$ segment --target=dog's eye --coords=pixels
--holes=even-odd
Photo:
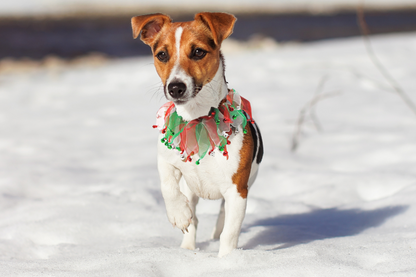
[[[207,53],[208,52],[200,48],[196,48],[193,52],[191,58],[195,60],[199,60],[203,58],[204,58]]]
[[[157,53],[156,57],[162,62],[167,62],[169,58],[168,54],[164,51],[160,51],[162,52]]]

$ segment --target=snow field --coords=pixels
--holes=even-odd
[[[201,201],[197,209],[199,224],[196,251],[179,249],[182,233],[172,228],[167,219],[160,191],[156,163],[157,132],[152,127],[157,109],[164,101],[160,83],[150,57],[116,60],[97,67],[83,66],[0,75],[0,237],[0,271],[2,276],[306,276],[414,276],[416,251],[416,117],[396,94],[390,92],[388,84],[370,61],[360,38],[354,38],[299,45],[286,45],[257,49],[226,48],[226,74],[229,85],[251,101],[255,118],[261,128],[265,144],[265,156],[257,180],[249,194],[248,206],[238,249],[222,259],[216,258],[219,243],[209,239],[219,208],[219,201]],[[416,33],[372,37],[375,52],[402,87],[416,102],[416,67],[412,58],[416,56]],[[303,126],[299,147],[294,154],[289,150],[300,110],[316,93],[319,83],[323,84],[320,94],[337,93],[317,103],[315,111],[323,132],[318,132],[308,116]]]

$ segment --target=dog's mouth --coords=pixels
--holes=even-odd
[[[187,103],[189,101],[187,100],[173,100],[174,104],[177,105],[182,105]]]

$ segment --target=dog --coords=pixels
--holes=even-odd
[[[168,102],[157,112],[157,124],[153,126],[161,130],[158,152],[158,169],[160,177],[162,194],[164,199],[168,218],[171,224],[181,229],[184,235],[181,247],[194,250],[198,221],[195,211],[199,198],[210,199],[222,199],[220,211],[212,236],[213,239],[220,239],[219,257],[225,256],[237,247],[242,223],[245,216],[248,190],[255,180],[263,154],[263,143],[259,129],[252,118],[250,103],[233,90],[228,89],[224,71],[224,59],[220,49],[222,42],[232,34],[236,19],[232,14],[203,12],[196,14],[193,21],[174,23],[169,16],[162,14],[151,14],[132,17],[133,39],[139,37],[143,42],[151,47],[155,68],[162,81],[164,94]]]

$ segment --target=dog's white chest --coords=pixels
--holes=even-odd
[[[160,142],[158,151],[159,155],[158,159],[163,159],[177,168],[186,182],[190,190],[194,192],[196,195],[205,199],[220,199],[225,191],[230,187],[233,186],[232,180],[232,176],[237,172],[240,159],[239,153],[242,146],[243,136],[241,132],[229,138],[231,143],[228,147],[229,158],[228,159],[217,149],[214,156],[206,155],[197,166],[195,158],[192,162],[186,162],[182,161],[178,151],[174,150],[170,150]]]

